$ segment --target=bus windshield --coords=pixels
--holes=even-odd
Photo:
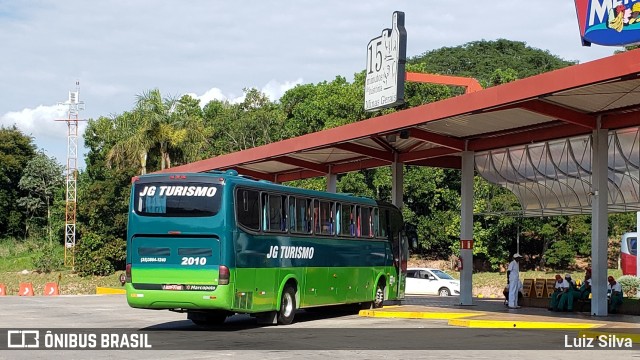
[[[222,185],[218,184],[198,182],[194,182],[182,183],[178,185],[174,182],[146,182],[135,184],[134,197],[134,210],[136,214],[144,216],[179,217],[203,217],[216,215],[220,208],[222,194],[221,191]]]

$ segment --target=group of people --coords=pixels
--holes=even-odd
[[[591,292],[591,269],[587,269],[585,275],[585,279],[581,286],[577,287],[575,281],[571,278],[571,274],[566,274],[564,280],[560,275],[556,275],[555,289],[550,302],[549,310],[556,311],[573,311],[574,299],[588,299]],[[608,312],[613,314],[617,313],[619,307],[623,301],[623,294],[621,284],[615,280],[614,276],[608,276],[607,281],[608,296],[609,302]]]
[[[555,277],[556,281],[549,308],[552,311],[573,311],[574,300],[579,299],[588,299],[591,292],[591,270],[587,268],[585,275],[585,279],[579,288],[576,283],[572,278],[571,274],[566,274],[564,279],[558,273]]]
[[[591,292],[591,269],[587,268],[585,274],[585,279],[579,287],[572,278],[571,274],[566,274],[564,278],[559,274],[555,276],[556,281],[555,288],[550,300],[549,310],[554,311],[573,311],[573,306],[576,299],[589,299]],[[519,263],[522,259],[521,254],[515,253],[513,259],[507,269],[507,289],[505,289],[505,295],[507,299],[507,304],[510,309],[515,309],[519,308],[517,299],[521,298],[522,283],[519,278]],[[608,276],[608,283],[609,313],[615,314],[622,303],[623,295],[620,283],[616,281],[613,276]]]

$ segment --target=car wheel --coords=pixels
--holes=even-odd
[[[441,296],[446,297],[451,295],[449,289],[445,288],[441,288],[440,290],[439,288],[438,295]]]

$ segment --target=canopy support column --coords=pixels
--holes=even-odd
[[[636,232],[638,237],[640,237],[640,212],[639,210],[636,214],[637,217],[636,222]],[[636,256],[636,269],[640,269],[640,256]],[[640,272],[636,271],[636,277],[640,279]],[[636,296],[640,297],[640,287],[637,291]],[[638,253],[637,251],[638,247],[637,246],[637,241],[636,244],[636,254]]]
[[[604,129],[593,130],[592,149],[592,189],[591,193],[592,205],[592,233],[591,237],[592,257],[592,290],[591,311],[593,316],[605,316],[608,314],[607,291],[607,278],[608,260],[607,258],[608,208],[608,131]]]
[[[475,160],[473,151],[464,151],[462,154],[462,172],[461,195],[461,223],[460,246],[460,256],[462,263],[462,268],[460,276],[460,287],[461,291],[460,298],[460,305],[472,305],[472,293],[473,249],[473,194],[474,164]]]
[[[391,165],[392,181],[392,204],[396,206],[401,209],[403,206],[403,163],[398,161],[398,154],[394,152],[394,160]]]
[[[327,189],[326,191],[330,193],[336,193],[337,187],[337,174],[332,173],[332,169],[330,165],[329,167],[329,171],[326,176]]]

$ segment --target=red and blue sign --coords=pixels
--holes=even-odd
[[[601,45],[612,46],[622,46],[631,44],[640,43],[640,0],[575,0],[575,4],[577,13],[581,37],[584,46],[588,46],[592,43]]]

